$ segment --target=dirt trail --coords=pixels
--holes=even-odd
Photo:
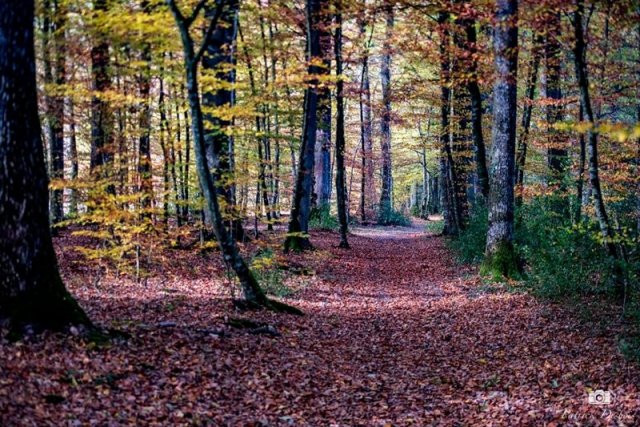
[[[606,425],[610,424],[639,425],[639,372],[617,353],[615,337],[597,328],[598,321],[581,321],[560,308],[540,302],[524,294],[509,293],[495,286],[481,285],[473,270],[456,265],[442,238],[425,233],[423,222],[408,228],[356,228],[350,238],[351,250],[338,249],[335,233],[313,233],[317,250],[295,259],[316,270],[307,287],[289,301],[307,312],[303,318],[254,312],[243,316],[275,325],[282,335],[273,338],[224,327],[224,317],[231,315],[226,298],[206,280],[152,282],[132,299],[132,288],[119,283],[120,297],[104,291],[73,290],[94,317],[106,322],[115,316],[131,321],[131,340],[106,348],[88,349],[72,337],[66,343],[48,339],[22,347],[17,357],[15,347],[0,345],[0,415],[2,425],[42,424],[46,420],[58,425],[68,417],[99,424],[216,425],[384,426],[389,425]],[[587,404],[588,390],[599,388],[615,392],[614,404],[604,409]],[[178,319],[174,328],[153,328],[147,326],[167,317]],[[56,405],[33,398],[47,394],[63,395],[66,400]],[[220,328],[227,332],[223,337],[209,332]],[[16,413],[23,415],[26,422],[14,422]],[[162,292],[168,287],[175,289],[171,295]],[[167,312],[168,300],[174,307]]]

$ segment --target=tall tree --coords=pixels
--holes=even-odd
[[[331,158],[331,123],[332,119],[331,104],[331,87],[327,81],[331,71],[331,20],[332,15],[329,9],[329,1],[324,1],[321,7],[318,26],[320,45],[322,56],[322,66],[320,70],[320,83],[318,89],[318,123],[316,143],[316,157],[314,167],[314,191],[316,199],[315,204],[320,208],[327,209],[331,195],[331,186],[332,171]]]
[[[550,184],[555,185],[563,186],[564,176],[567,163],[567,150],[563,145],[566,143],[559,136],[558,132],[554,130],[553,126],[557,123],[563,120],[563,107],[561,104],[562,97],[561,80],[561,49],[559,38],[561,25],[561,21],[559,12],[551,10],[545,14],[545,21],[546,25],[545,38],[546,96],[549,100],[546,113],[546,118],[549,129],[548,163],[551,174]]]
[[[394,17],[394,11],[393,4],[387,0],[384,5],[386,25],[386,31],[382,49],[383,49],[380,74],[381,79],[382,99],[381,138],[382,174],[381,194],[379,210],[379,222],[384,224],[389,222],[392,207],[392,187],[393,183],[392,172],[391,145],[391,60],[392,56],[391,47],[391,39],[393,35]]]
[[[348,225],[345,174],[344,154],[345,146],[345,118],[343,68],[342,47],[342,0],[336,0],[336,26],[334,38],[334,45],[336,68],[336,105],[337,109],[336,130],[336,185],[338,217],[340,226],[340,242],[339,246],[342,248],[349,248],[349,244],[347,239]]]
[[[101,179],[109,179],[111,175],[112,164],[114,159],[113,136],[113,121],[112,112],[108,102],[105,98],[105,93],[111,89],[109,46],[107,37],[100,25],[96,24],[95,37],[91,51],[92,98],[91,103],[91,145],[90,168],[95,177]],[[107,0],[94,0],[94,23],[98,22],[108,8]],[[115,187],[109,183],[106,188],[109,193],[115,193]]]
[[[301,251],[312,247],[308,236],[308,226],[311,203],[317,125],[318,91],[320,68],[316,62],[321,58],[319,23],[319,14],[323,9],[322,4],[327,0],[307,0],[306,10],[307,20],[307,59],[309,63],[308,69],[309,79],[305,93],[303,134],[298,164],[298,173],[296,179],[295,189],[287,237],[284,245],[286,250]]]
[[[587,46],[585,38],[584,19],[584,0],[577,0],[576,9],[573,15],[573,23],[575,42],[573,49],[576,78],[579,87],[581,108],[585,118],[592,126],[588,133],[587,149],[589,181],[591,186],[591,192],[595,205],[595,211],[606,250],[612,258],[618,259],[618,252],[614,240],[615,234],[607,212],[601,187],[599,172],[598,137],[597,130],[593,128],[596,124],[591,100],[590,87],[587,69]],[[618,296],[622,297],[625,292],[624,284],[619,276],[614,278]]]
[[[47,125],[49,144],[49,160],[50,177],[60,180],[64,178],[64,96],[60,95],[61,86],[66,83],[65,52],[65,42],[66,8],[62,0],[53,0],[44,2],[46,22],[50,24],[44,29],[45,51],[45,77],[46,83],[52,84],[54,94],[47,94],[46,98],[47,110]],[[51,193],[50,208],[52,223],[60,222],[63,218],[63,189],[58,185]]]
[[[150,219],[153,196],[152,170],[151,153],[151,104],[150,96],[151,82],[151,44],[144,40],[140,54],[140,59],[142,63],[142,68],[138,78],[139,94],[141,100],[140,107],[139,118],[138,116],[140,132],[138,148],[138,163],[137,167],[138,171],[140,184],[139,187],[142,216]],[[142,1],[142,7],[146,14],[149,12],[149,5],[147,0]]]
[[[474,145],[474,155],[476,167],[476,179],[478,192],[485,202],[488,196],[489,186],[489,180],[486,159],[486,151],[483,134],[482,125],[483,108],[482,103],[482,97],[478,80],[477,54],[478,56],[476,24],[474,19],[470,18],[462,19],[462,23],[466,36],[466,48],[469,53],[468,58],[469,58],[467,70],[469,74],[467,78],[467,87],[470,97],[471,119],[471,128]]]
[[[482,273],[500,277],[512,277],[518,274],[518,263],[513,245],[514,233],[514,190],[517,83],[518,33],[517,23],[518,9],[518,0],[497,0],[493,44],[495,55],[496,78],[494,85],[492,147],[488,208],[488,226],[485,257],[482,267]]]
[[[443,10],[438,13],[438,30],[440,38],[440,141],[440,202],[444,220],[443,235],[456,236],[460,231],[457,196],[454,183],[457,182],[456,166],[453,160],[451,145],[450,117],[451,109],[451,70],[450,47],[451,36],[448,24],[450,17],[449,12]]]
[[[521,130],[519,134],[516,151],[515,180],[516,187],[519,190],[516,199],[518,205],[522,204],[522,192],[524,181],[524,171],[526,160],[530,128],[533,108],[533,104],[540,65],[542,37],[537,31],[533,36],[531,57],[529,63],[529,69],[525,85],[525,96],[523,112],[521,120]]]
[[[191,124],[194,142],[194,151],[197,171],[210,220],[225,263],[233,269],[241,285],[245,299],[245,304],[251,307],[265,307],[273,310],[301,314],[300,310],[282,303],[267,298],[254,275],[244,260],[232,235],[228,232],[222,216],[218,198],[219,190],[215,174],[210,173],[210,168],[207,158],[207,151],[204,132],[204,120],[200,97],[198,74],[198,66],[207,48],[211,34],[216,27],[224,9],[225,2],[218,3],[213,16],[209,18],[208,27],[203,42],[197,47],[190,33],[190,28],[207,2],[202,0],[186,18],[173,0],[166,0],[177,24],[180,35],[182,41],[189,107],[191,111]]]
[[[363,17],[359,21],[360,31],[360,35],[364,40],[364,46],[361,61],[361,71],[359,97],[360,127],[361,145],[361,175],[360,214],[362,222],[367,220],[367,211],[373,211],[375,206],[375,188],[373,158],[372,121],[371,106],[371,93],[369,75],[369,51],[371,47],[371,41],[373,34],[373,26],[369,37],[366,37],[367,19],[366,1],[363,1],[362,10]]]
[[[230,108],[234,103],[235,90],[233,86],[235,82],[235,46],[238,27],[238,18],[239,0],[229,0],[226,5],[216,29],[211,33],[205,54],[202,61],[203,72],[210,78],[215,79],[217,90],[205,90],[202,96],[202,102],[205,109],[205,140],[208,156],[208,161],[217,180],[220,184],[219,188],[225,201],[225,214],[229,219],[230,229],[235,238],[240,240],[244,238],[244,232],[241,221],[237,217],[235,206],[234,185],[234,171],[232,167],[234,160],[234,139],[231,134],[232,120],[215,112],[223,108]],[[211,19],[215,14],[215,7],[208,6],[205,15]]]
[[[48,212],[48,182],[43,153],[37,104],[34,44],[34,4],[32,0],[4,0],[0,4],[0,111],[0,164],[6,165],[0,169],[0,276],[0,320],[7,318],[15,332],[21,332],[25,326],[37,329],[61,329],[74,324],[91,325],[88,317],[66,290],[59,272],[49,227]]]

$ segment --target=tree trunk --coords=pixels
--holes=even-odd
[[[595,204],[595,211],[606,250],[613,259],[620,259],[614,241],[615,233],[610,223],[603,197],[599,175],[598,140],[597,130],[592,128],[588,133],[587,149],[589,178],[591,186],[591,191]],[[586,45],[583,24],[584,5],[583,0],[577,0],[577,6],[573,18],[575,42],[574,49],[574,62],[577,82],[579,87],[581,104],[585,119],[595,127],[595,121],[590,97],[586,58]],[[618,297],[624,296],[625,291],[623,282],[617,273],[614,279],[616,287],[615,291]]]
[[[545,15],[546,28],[545,53],[546,83],[546,97],[550,100],[546,110],[546,118],[548,127],[549,143],[547,154],[551,178],[549,184],[553,186],[558,186],[563,190],[565,172],[567,165],[567,152],[565,139],[552,127],[557,123],[563,120],[563,107],[560,103],[562,99],[561,80],[561,48],[559,39],[561,23],[559,12],[551,12]]]
[[[109,47],[106,36],[102,30],[98,29],[91,52],[91,63],[92,89],[93,93],[91,103],[91,144],[90,171],[95,178],[101,181],[107,193],[115,195],[115,187],[111,181],[114,157],[113,136],[113,121],[112,112],[108,102],[100,97],[106,92],[111,89]],[[94,5],[95,12],[102,13],[107,11],[107,0],[95,0]]]
[[[338,218],[340,226],[340,242],[339,246],[342,248],[349,248],[349,244],[347,239],[348,227],[347,210],[344,155],[345,147],[345,122],[344,90],[342,52],[342,0],[337,0],[336,5],[336,26],[334,44],[336,68],[336,105],[337,109],[336,130],[336,198],[337,202]]]
[[[216,82],[221,82],[216,91],[203,91],[202,102],[207,110],[213,110],[232,106],[234,102],[235,90],[233,86],[235,82],[235,46],[238,27],[238,16],[239,4],[238,0],[233,0],[227,3],[220,19],[220,23],[212,33],[208,41],[207,50],[202,61],[203,70],[207,75],[215,77]],[[208,162],[216,176],[216,180],[221,184],[220,189],[225,201],[225,214],[229,220],[231,233],[238,240],[243,240],[245,236],[241,221],[238,217],[233,194],[234,182],[233,158],[234,152],[234,140],[229,131],[232,124],[230,119],[219,117],[212,113],[205,113],[205,140],[209,157]],[[209,19],[215,15],[215,7],[207,7],[206,15]]]
[[[393,5],[387,1],[384,6],[386,18],[386,33],[382,48],[383,49],[380,74],[381,80],[382,100],[383,108],[381,120],[381,144],[382,166],[382,179],[380,205],[379,209],[378,220],[381,224],[386,224],[389,222],[392,209],[392,172],[391,149],[391,81],[391,50],[390,41],[393,32],[394,16]]]
[[[517,61],[518,55],[517,0],[497,0],[496,23],[494,30],[494,43],[496,78],[494,85],[492,151],[488,206],[489,212],[488,216],[489,226],[487,235],[485,259],[482,266],[481,272],[497,278],[518,276],[518,263],[513,245],[514,233],[514,193],[515,151],[517,96]]]
[[[0,114],[0,164],[12,166],[0,168],[0,284],[0,320],[8,320],[12,330],[18,334],[29,329],[39,330],[46,329],[60,330],[72,324],[91,325],[88,317],[66,290],[59,272],[50,232],[48,216],[48,183],[41,138],[37,101],[34,50],[34,1],[16,0],[3,0],[0,5]]]
[[[318,88],[317,132],[315,152],[316,156],[314,163],[314,196],[312,200],[313,206],[323,209],[327,209],[330,202],[332,184],[331,145],[331,123],[332,119],[331,104],[331,86],[325,83]],[[329,9],[329,2],[324,1],[319,14],[318,28],[323,67],[320,68],[321,80],[325,80],[331,74],[331,26],[332,16]]]
[[[515,171],[515,182],[518,193],[516,197],[516,204],[521,205],[523,197],[524,171],[526,159],[533,104],[537,83],[540,61],[540,46],[542,42],[542,37],[538,34],[534,34],[533,39],[531,57],[527,79],[525,93],[525,103],[523,111],[521,126],[521,132],[518,138]]]
[[[365,42],[364,52],[362,56],[362,69],[359,99],[361,141],[361,179],[360,212],[362,222],[367,221],[367,212],[375,210],[375,188],[373,158],[372,123],[371,104],[371,94],[369,76],[369,51],[371,43],[371,35]],[[360,34],[363,38],[366,33],[366,19],[362,19],[360,23]],[[366,4],[364,4],[365,11],[362,13],[366,13]]]
[[[189,107],[191,111],[191,121],[194,143],[194,150],[197,170],[212,225],[225,262],[233,269],[243,290],[246,304],[252,307],[266,307],[273,310],[302,314],[300,310],[282,303],[267,298],[254,275],[251,271],[241,255],[235,240],[227,230],[221,212],[218,199],[219,190],[215,174],[211,174],[207,159],[207,152],[204,133],[204,121],[199,94],[198,73],[198,64],[207,45],[207,37],[196,53],[193,40],[189,32],[190,21],[186,20],[173,0],[167,0],[179,30],[183,47]],[[214,28],[223,11],[219,7],[215,14],[210,20],[208,34]]]
[[[320,73],[320,67],[313,61],[321,58],[319,26],[319,16],[324,0],[307,0],[307,45],[308,49],[307,58],[309,62],[308,72],[310,77],[305,93],[303,136],[300,151],[294,196],[287,236],[284,246],[286,250],[299,251],[312,248],[308,235],[308,226],[313,186],[314,157],[316,140],[318,99],[318,77]]]
[[[450,34],[447,25],[450,16],[448,12],[440,11],[438,18],[440,41],[440,96],[441,106],[440,115],[441,119],[440,140],[440,202],[444,220],[443,235],[457,236],[459,232],[459,222],[456,213],[457,204],[454,183],[456,182],[455,167],[452,160],[451,149],[450,115],[451,109],[451,91],[450,87],[451,81],[449,43],[450,45]]]
[[[482,197],[485,202],[488,196],[489,186],[489,180],[486,159],[486,151],[482,129],[482,117],[483,113],[482,100],[477,73],[477,35],[474,21],[470,19],[466,19],[463,23],[466,35],[467,49],[469,52],[470,63],[468,65],[469,76],[467,82],[467,88],[470,96],[471,120],[471,124],[472,136],[474,144],[474,155],[476,167],[477,191]]]
[[[142,48],[141,59],[144,64],[139,79],[139,90],[141,101],[138,123],[140,133],[138,155],[138,169],[140,188],[139,186],[141,209],[142,209],[141,216],[147,219],[151,218],[151,212],[153,196],[152,171],[150,138],[151,130],[150,88],[151,78],[151,48],[149,44],[145,43]]]
[[[70,196],[70,206],[69,213],[71,217],[77,216],[78,212],[79,196],[79,192],[77,188],[77,182],[79,170],[79,163],[77,149],[76,124],[74,105],[73,101],[69,98],[69,149],[71,165],[71,173],[70,177],[73,183]]]
[[[45,70],[45,78],[49,73],[49,83],[53,83],[58,91],[66,83],[65,62],[65,40],[66,8],[57,0],[53,0],[50,7],[47,1],[45,14],[51,16],[50,26],[46,30],[50,33],[45,35],[45,39],[49,41],[45,57],[53,58],[53,62],[44,66],[50,70]],[[49,135],[50,177],[56,180],[62,180],[64,175],[64,97],[56,93],[55,95],[47,95],[47,113]],[[62,221],[64,216],[63,207],[63,190],[58,182],[56,188],[51,193],[50,207],[51,219],[54,224]]]

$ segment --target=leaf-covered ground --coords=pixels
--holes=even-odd
[[[131,338],[97,345],[74,336],[46,335],[15,345],[0,340],[0,426],[56,425],[298,425],[302,426],[503,425],[638,425],[640,421],[640,371],[618,354],[615,328],[603,328],[597,319],[585,320],[561,307],[537,301],[533,297],[482,284],[472,270],[457,266],[442,239],[423,232],[418,228],[359,228],[351,238],[352,251],[337,249],[337,235],[325,232],[312,235],[318,251],[290,258],[290,265],[308,266],[306,274],[292,278],[306,285],[287,301],[305,310],[306,317],[260,313],[235,313],[231,307],[227,281],[214,253],[203,256],[168,256],[163,269],[143,285],[124,280],[95,283],[78,269],[66,266],[65,251],[61,251],[67,282],[77,298],[99,324],[129,333]],[[604,408],[587,404],[587,393],[593,389],[611,390],[615,395],[613,404]],[[247,330],[228,325],[238,317],[258,323]]]

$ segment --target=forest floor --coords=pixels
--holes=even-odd
[[[511,287],[483,283],[472,268],[457,265],[443,238],[427,233],[423,221],[408,228],[355,228],[350,238],[351,250],[337,249],[338,237],[334,232],[313,232],[312,239],[318,250],[284,258],[290,275],[287,282],[299,289],[285,301],[304,309],[305,317],[258,312],[236,313],[231,306],[228,283],[215,251],[202,255],[168,255],[162,267],[144,285],[123,279],[92,280],[70,261],[67,251],[59,250],[67,285],[97,323],[129,333],[130,338],[97,344],[72,335],[48,334],[17,343],[0,342],[0,425],[115,425],[372,426],[437,425],[466,426],[638,425],[640,421],[640,370],[618,353],[615,330],[565,307],[540,301]],[[613,403],[607,406],[588,405],[588,392],[597,388],[614,392]],[[234,318],[250,319],[258,324],[246,329],[230,326]]]

